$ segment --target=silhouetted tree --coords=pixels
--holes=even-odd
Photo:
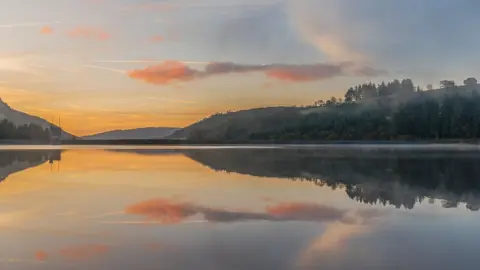
[[[411,79],[403,79],[401,83],[401,92],[404,93],[413,93],[415,91],[415,87]]]
[[[448,89],[452,89],[456,87],[456,85],[454,81],[452,80],[443,80],[439,82],[441,83],[439,84],[443,87],[442,88]]]
[[[356,96],[355,89],[353,88],[349,88],[346,93],[344,97],[345,97],[345,102],[350,103],[354,101],[355,99],[356,101],[355,96]]]

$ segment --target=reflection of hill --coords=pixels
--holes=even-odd
[[[305,149],[246,149],[190,150],[182,151],[189,157],[215,170],[241,173],[255,176],[287,178],[294,180],[311,181],[318,185],[344,189],[350,198],[365,203],[373,204],[378,203],[394,205],[398,207],[413,208],[416,203],[428,198],[445,200],[444,207],[455,207],[460,203],[466,203],[468,208],[472,210],[480,210],[480,166],[480,153],[443,152],[399,151],[360,151],[352,152],[348,150],[317,150]]]
[[[28,150],[26,151],[0,151],[0,182],[6,179],[10,175],[17,172],[22,171],[26,169],[40,165],[48,161],[52,162],[55,161],[59,161],[61,158],[61,150]]]

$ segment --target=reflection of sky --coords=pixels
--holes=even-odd
[[[462,269],[473,269],[477,258],[473,251],[480,247],[476,240],[478,223],[477,213],[462,209],[444,209],[438,204],[419,203],[413,210],[401,210],[391,207],[371,206],[357,203],[349,199],[344,191],[276,178],[262,178],[232,173],[214,172],[181,154],[143,155],[132,153],[95,150],[68,150],[63,152],[60,164],[45,164],[10,175],[0,186],[0,238],[0,266],[4,269],[115,269],[187,269],[340,269],[357,269],[358,265],[370,269],[452,269],[460,265]],[[186,217],[166,223],[160,218],[154,224],[144,224],[149,217],[164,217],[160,215],[182,215]],[[217,216],[234,213],[240,219],[225,221]],[[147,204],[153,200],[161,200],[167,204]],[[137,211],[127,211],[138,205],[145,206]],[[201,215],[213,214],[218,218],[208,218]]]

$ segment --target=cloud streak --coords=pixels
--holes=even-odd
[[[166,61],[161,64],[147,67],[146,68],[129,71],[128,74],[131,78],[143,81],[147,83],[159,85],[167,85],[174,82],[184,82],[216,76],[230,74],[242,74],[256,72],[262,72],[267,76],[278,80],[296,82],[301,82],[325,80],[340,76],[348,75],[365,76],[376,76],[387,73],[385,71],[366,66],[357,67],[351,63],[343,64],[331,64],[327,63],[307,64],[293,65],[295,64],[274,64],[252,65],[239,64],[228,62],[211,62],[207,64],[203,70],[193,69],[184,63],[176,61]]]
[[[83,67],[94,69],[102,70],[107,71],[118,73],[125,74],[127,73],[127,71],[118,69],[109,68],[100,66],[92,65],[83,65]]]
[[[95,61],[95,63],[163,63],[167,61],[165,60],[98,60],[100,61]],[[212,62],[202,61],[175,61],[177,62],[189,65],[206,65]]]
[[[67,36],[71,38],[79,38],[92,40],[101,41],[105,41],[110,39],[111,35],[102,29],[93,27],[83,27],[79,26],[72,29],[67,32]]]
[[[165,11],[174,9],[205,8],[211,9],[214,8],[218,8],[222,9],[229,8],[251,8],[269,6],[282,3],[284,0],[258,0],[253,2],[237,1],[205,1],[201,3],[189,1],[176,1],[164,0],[162,1],[154,1],[145,3],[141,3],[130,5],[125,6],[121,8],[122,11],[143,10],[148,10]]]
[[[52,24],[59,24],[62,22],[58,21],[54,21],[50,22],[28,22],[18,23],[4,24],[0,24],[0,28],[13,28],[30,27],[35,27],[47,25]]]

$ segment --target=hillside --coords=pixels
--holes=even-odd
[[[269,107],[265,108],[258,108],[233,112],[215,114],[192,125],[177,131],[170,136],[170,138],[181,139],[197,139],[201,140],[232,139],[242,136],[246,133],[275,128],[286,124],[296,116],[299,116],[303,109],[295,107]]]
[[[48,129],[53,127],[58,130],[58,126],[54,125],[47,121],[39,117],[30,115],[12,108],[7,104],[0,99],[0,121],[5,120],[13,124],[17,127],[32,124],[40,127],[44,129]],[[72,139],[74,136],[71,134],[62,130],[61,133],[61,139]]]
[[[134,139],[161,139],[171,135],[180,128],[162,127],[150,127],[148,128],[142,128],[127,130],[119,130],[109,131],[92,135],[87,136],[83,136],[82,139],[91,140],[111,140]]]
[[[455,86],[451,81],[443,81],[447,85],[441,89],[422,91],[414,86],[411,80],[406,79],[401,82],[396,80],[387,84],[376,85],[371,83],[352,87],[345,93],[345,100],[335,98],[325,101],[318,101],[314,105],[306,107],[282,107],[262,108],[217,114],[202,120],[173,134],[170,138],[217,142],[249,141],[256,140],[262,141],[355,140],[440,139],[476,138],[480,136],[480,112],[473,108],[480,107],[480,100],[478,96],[479,85],[475,83],[463,86]]]

